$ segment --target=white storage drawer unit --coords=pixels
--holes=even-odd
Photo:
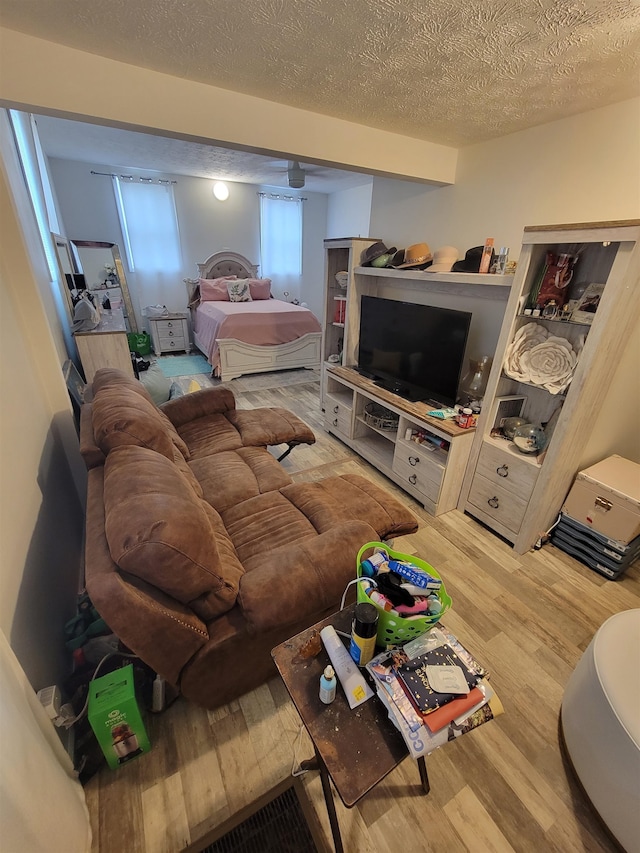
[[[444,472],[444,465],[439,463],[436,457],[437,451],[430,452],[423,446],[414,442],[408,442],[403,439],[398,439],[396,443],[393,464],[393,470],[402,480],[407,485],[435,503],[438,499]]]
[[[150,333],[155,354],[160,355],[167,352],[178,351],[190,352],[189,332],[186,314],[178,313],[149,318]]]

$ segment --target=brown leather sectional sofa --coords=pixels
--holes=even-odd
[[[270,655],[271,647],[336,610],[347,582],[355,576],[355,557],[362,544],[417,530],[416,518],[401,502],[365,478],[355,475],[330,477],[319,481],[294,483],[266,446],[314,442],[313,432],[287,409],[236,410],[233,394],[226,389],[207,389],[155,406],[143,385],[115,369],[99,370],[92,384],[92,402],[84,404],[81,415],[81,449],[88,468],[86,587],[96,608],[121,641],[192,701],[212,709],[258,685],[275,672]]]

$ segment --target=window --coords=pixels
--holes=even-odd
[[[135,291],[141,308],[151,305],[166,305],[170,308],[176,277],[181,272],[182,260],[178,225],[172,184],[141,181],[129,181],[114,177],[114,189],[125,245],[125,252],[130,271],[135,273]]]
[[[280,289],[288,285],[299,288],[299,281],[302,271],[302,199],[292,197],[283,197],[260,194],[261,272],[263,276],[272,278]]]
[[[138,272],[180,272],[182,265],[178,226],[172,185],[129,181],[113,178],[117,204],[126,245],[125,249],[130,270]]]

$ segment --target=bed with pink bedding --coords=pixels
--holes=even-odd
[[[247,374],[294,368],[319,368],[321,328],[316,317],[307,308],[269,297],[269,279],[257,279],[257,268],[242,256],[231,252],[218,252],[199,265],[200,279],[185,279],[188,288],[194,341],[207,358],[216,376],[225,381]],[[249,301],[230,301],[227,291],[227,280],[241,285],[246,278],[253,298]]]

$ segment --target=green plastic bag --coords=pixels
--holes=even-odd
[[[141,333],[128,333],[127,335],[129,350],[132,352],[137,352],[141,355],[146,355],[151,353],[151,340],[149,335],[146,331]]]

